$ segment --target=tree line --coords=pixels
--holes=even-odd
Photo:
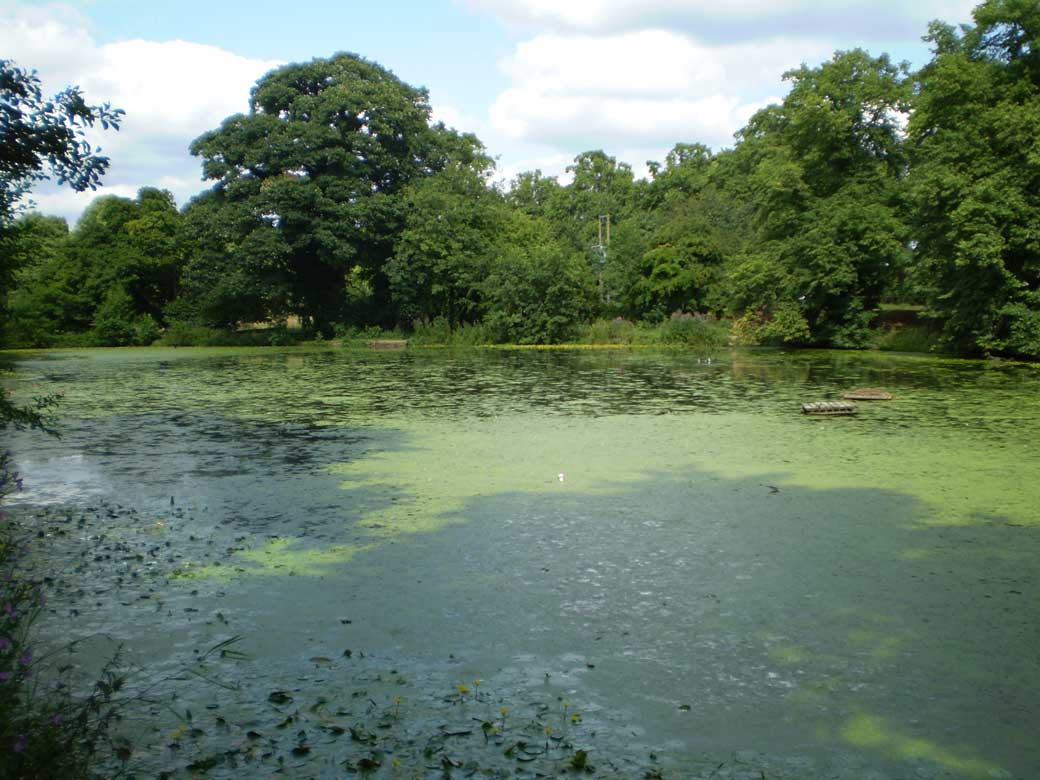
[[[576,156],[567,185],[533,170],[502,187],[493,185],[494,162],[478,138],[431,122],[428,96],[375,63],[350,53],[283,67],[262,77],[252,91],[248,113],[232,116],[190,145],[212,186],[179,209],[168,192],[146,187],[135,198],[97,197],[71,231],[62,219],[29,213],[8,221],[0,234],[5,253],[2,339],[9,346],[148,344],[177,328],[229,329],[296,318],[315,336],[371,326],[409,331],[436,323],[450,333],[466,330],[492,342],[551,343],[573,339],[579,327],[595,320],[663,322],[676,318],[726,319],[744,343],[862,347],[872,343],[881,304],[911,304],[944,349],[1040,358],[1040,7],[1032,0],[985,0],[966,26],[932,22],[926,36],[933,56],[919,71],[860,49],[838,52],[822,65],[789,70],[787,98],[756,113],[726,151],[680,142],[643,178],[600,150]]]

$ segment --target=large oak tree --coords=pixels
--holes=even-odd
[[[365,315],[388,322],[394,319],[384,266],[392,251],[405,206],[401,194],[408,184],[441,171],[450,162],[480,154],[477,140],[431,123],[427,92],[407,85],[381,66],[350,53],[282,67],[261,78],[251,93],[249,113],[231,116],[217,129],[200,136],[191,146],[192,153],[202,158],[204,175],[216,184],[188,210],[203,247],[189,269],[188,287],[201,302],[200,317],[216,324],[222,311],[235,319],[276,318],[295,313],[325,331],[332,322],[351,318],[344,308],[347,274],[362,275],[374,299]]]

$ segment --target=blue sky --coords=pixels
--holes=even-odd
[[[393,70],[401,79],[418,86],[434,82],[452,98],[475,106],[491,102],[503,82],[493,64],[511,49],[504,28],[489,15],[476,13],[450,0],[359,2],[256,0],[247,3],[216,0],[180,0],[165,7],[172,10],[156,11],[157,4],[128,0],[80,0],[72,4],[89,16],[97,41],[109,44],[132,37],[159,41],[178,39],[220,47],[249,58],[299,61],[343,51],[358,53]]]
[[[181,0],[173,5],[124,0],[67,0],[63,3],[0,0],[0,55],[36,69],[52,91],[74,82],[94,101],[108,100],[128,111],[122,132],[96,138],[113,160],[104,191],[130,196],[146,184],[167,187],[181,204],[204,187],[197,162],[186,151],[191,140],[230,114],[245,110],[249,87],[266,71],[280,64],[351,50],[383,65],[408,83],[429,88],[435,117],[461,130],[475,132],[498,160],[501,179],[536,168],[557,176],[582,151],[601,148],[643,173],[647,159],[661,159],[675,142],[701,142],[723,148],[754,111],[783,97],[782,71],[803,63],[816,65],[837,50],[858,46],[921,65],[929,55],[920,40],[930,19],[970,22],[971,0],[728,0],[383,0],[379,3],[319,0]],[[44,185],[35,192],[39,210],[76,219],[91,197]]]

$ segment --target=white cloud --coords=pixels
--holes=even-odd
[[[472,133],[478,136],[481,140],[485,140],[486,132],[489,128],[486,119],[466,112],[447,102],[438,99],[435,93],[431,90],[430,96],[431,114],[430,119],[431,123],[443,122],[445,126],[461,133]]]
[[[807,60],[817,60],[827,55],[830,49],[812,40],[780,39],[757,45],[706,46],[685,35],[660,29],[608,36],[542,35],[518,45],[515,54],[502,65],[514,84],[500,94],[489,112],[494,127],[512,139],[582,149],[613,143],[635,148],[656,148],[680,141],[698,141],[717,147],[731,145],[733,134],[760,108],[779,99],[782,72]]]
[[[0,3],[0,57],[13,60],[22,67],[38,70],[51,92],[76,82],[85,70],[89,70],[97,61],[97,48],[87,29],[87,20],[75,9],[70,6],[56,3],[40,6],[27,6],[15,3]]]
[[[26,6],[9,4],[0,6],[0,52],[22,66],[38,70],[46,90],[53,93],[72,83],[81,87],[89,103],[107,102],[127,111],[120,132],[93,130],[87,138],[111,158],[111,167],[104,180],[104,194],[132,195],[143,185],[169,188],[180,203],[203,188],[200,163],[187,152],[192,139],[217,126],[227,115],[248,110],[248,92],[258,78],[280,62],[244,58],[219,48],[177,40],[164,42],[129,40],[98,46],[89,33],[86,21],[78,12],[65,5]],[[34,198],[41,210],[75,219],[85,204],[98,193],[64,193],[51,184],[39,187]]]
[[[644,171],[646,159],[659,159],[675,142],[701,142],[717,148],[733,145],[733,136],[759,108],[780,100],[787,90],[781,74],[804,63],[813,66],[829,58],[835,50],[860,46],[878,51],[895,49],[896,59],[925,50],[919,40],[931,18],[965,22],[977,0],[828,0],[641,0],[455,0],[518,28],[526,37],[500,65],[510,84],[501,91],[488,113],[493,132],[506,141],[570,154],[601,147],[619,149],[617,157]]]
[[[967,20],[977,0],[919,0],[912,4],[901,0],[829,0],[825,3],[816,0],[635,0],[461,0],[469,7],[489,13],[505,23],[543,30],[604,33],[663,27],[689,32],[704,40],[746,40],[766,38],[796,30],[824,34],[843,34],[851,31],[862,36],[922,35],[930,19],[939,18],[954,22]]]
[[[564,182],[569,178],[565,168],[572,164],[574,155],[562,153],[552,153],[547,155],[517,155],[499,162],[494,179],[500,185],[507,186],[519,175],[526,172],[541,171],[544,175],[557,178]]]

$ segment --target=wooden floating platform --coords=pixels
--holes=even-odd
[[[404,349],[408,344],[407,340],[374,340],[367,343],[367,347],[374,349]]]
[[[894,395],[880,388],[859,388],[847,392],[843,395],[843,399],[859,401],[886,400],[892,400]]]
[[[804,414],[837,416],[835,415],[852,415],[856,414],[856,408],[855,404],[842,401],[825,401],[808,403],[802,405],[802,411]]]

